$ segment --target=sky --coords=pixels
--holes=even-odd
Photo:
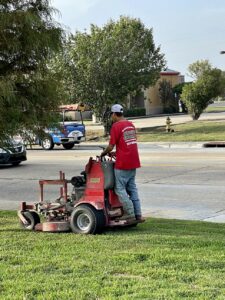
[[[161,52],[164,53],[168,68],[178,71],[185,76],[186,81],[192,80],[188,75],[188,66],[198,60],[208,59],[211,64],[215,67],[225,70],[225,54],[221,56],[220,51],[225,49],[225,0],[131,0],[51,0],[51,5],[60,11],[59,15],[55,15],[55,19],[65,26],[67,30],[73,33],[77,30],[82,32],[89,29],[91,24],[102,26],[112,19],[116,21],[122,15],[138,18],[144,23],[147,28],[152,28],[155,45],[161,47]]]

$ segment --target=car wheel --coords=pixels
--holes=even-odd
[[[90,206],[85,204],[81,204],[75,208],[71,215],[70,225],[72,230],[74,233],[85,234],[93,234],[100,233],[103,229],[105,225],[105,219],[104,214],[102,210],[97,210],[94,208]]]
[[[73,148],[74,147],[74,143],[65,143],[67,144],[63,144],[61,145],[65,148],[63,149],[67,149],[68,150]]]
[[[21,162],[21,161],[17,162],[13,162],[12,165],[14,166],[18,166]]]
[[[28,223],[26,224],[25,224],[21,221],[20,221],[22,228],[26,229],[27,230],[33,230],[36,224],[40,223],[40,219],[39,215],[35,212],[31,211],[26,211],[22,213],[25,218],[26,219]]]
[[[45,150],[52,150],[54,148],[54,144],[51,137],[47,137],[43,139],[42,142],[42,148]]]

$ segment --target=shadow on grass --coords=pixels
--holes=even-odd
[[[148,218],[145,223],[139,224],[135,227],[131,227],[111,228],[105,230],[105,234],[109,234],[124,235],[122,234],[131,235],[147,235],[145,234],[154,235],[161,235],[165,236],[176,235],[177,237],[181,237],[185,235],[193,236],[204,235],[208,236],[218,234],[225,235],[225,224],[218,223],[214,223],[198,221],[190,221],[171,219],[166,219]]]
[[[138,224],[134,227],[125,227],[105,228],[102,234],[103,236],[112,235],[120,236],[121,235],[136,235],[134,236],[143,235],[156,235],[169,236],[171,235],[179,237],[186,236],[204,236],[208,237],[218,235],[225,236],[225,224],[221,223],[215,223],[199,221],[195,221],[171,219],[147,218],[146,222]],[[48,232],[36,231],[32,231],[21,228],[19,222],[16,218],[16,212],[8,211],[0,211],[0,230],[1,234],[5,232],[10,233],[15,233],[22,234],[26,233],[33,234],[31,233],[37,234],[46,233]],[[59,234],[62,235],[66,233],[66,235],[77,235],[71,232],[63,232]],[[60,233],[49,233],[47,234],[56,235]],[[101,237],[101,234],[96,235]]]
[[[22,229],[17,228],[5,229],[3,227],[3,230],[1,227],[0,232],[12,232],[10,233],[20,232],[24,230]]]

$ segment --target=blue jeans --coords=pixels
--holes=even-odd
[[[135,183],[136,169],[126,170],[114,169],[115,177],[115,191],[119,198],[119,199],[123,206],[124,212],[124,214],[133,217],[137,215],[141,216],[141,210],[140,201],[138,195],[137,188]]]

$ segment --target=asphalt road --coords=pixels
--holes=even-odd
[[[185,144],[180,148],[170,148],[160,145],[142,145],[140,147],[140,153],[142,164],[142,168],[137,171],[137,183],[142,204],[144,214],[155,217],[183,219],[202,220],[221,222],[225,222],[225,187],[224,183],[225,173],[225,148],[185,148]],[[28,161],[23,163],[19,167],[3,166],[0,167],[0,209],[17,209],[21,201],[33,202],[37,202],[39,198],[39,190],[38,179],[57,179],[59,170],[63,170],[69,180],[73,176],[78,175],[83,169],[89,157],[100,153],[101,151],[97,146],[88,146],[81,146],[72,150],[64,150],[60,148],[51,151],[37,150],[28,150]],[[48,200],[54,200],[58,195],[58,187],[54,186],[48,186],[45,195]]]

